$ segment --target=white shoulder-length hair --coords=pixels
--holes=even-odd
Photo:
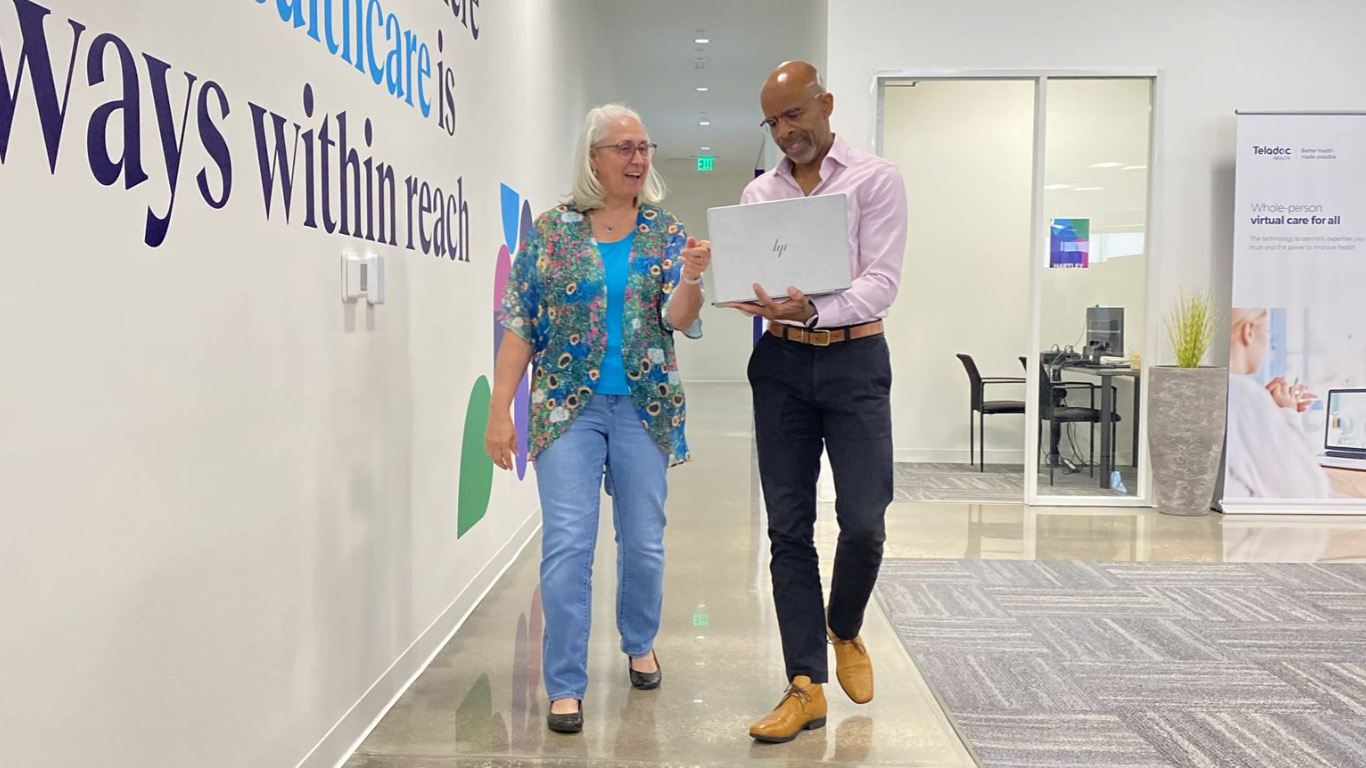
[[[605,139],[613,122],[627,118],[642,122],[635,111],[621,104],[608,104],[593,108],[587,113],[582,134],[576,152],[571,200],[575,208],[587,211],[604,206],[604,188],[594,174],[589,156],[592,147]],[[664,180],[657,170],[652,157],[646,178],[637,203],[659,204],[664,199],[667,190]]]

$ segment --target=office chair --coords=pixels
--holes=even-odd
[[[1020,400],[986,400],[985,395],[985,387],[989,384],[1024,384],[1024,378],[986,377],[981,376],[972,356],[964,354],[955,355],[963,365],[970,381],[971,392],[969,429],[970,437],[970,467],[974,456],[980,451],[980,459],[977,464],[981,472],[985,472],[985,417],[989,415],[1010,414],[1025,414],[1025,403]],[[974,418],[976,418],[976,432],[980,432],[980,448],[974,428]]]
[[[1045,458],[1048,464],[1050,486],[1054,485],[1054,474],[1058,456],[1058,436],[1054,435],[1054,425],[1084,423],[1090,425],[1090,440],[1088,444],[1088,467],[1090,476],[1094,477],[1095,429],[1101,420],[1101,411],[1096,407],[1095,396],[1099,385],[1087,382],[1070,382],[1054,380],[1046,364],[1040,361],[1039,405],[1041,419],[1049,423],[1050,449]],[[1065,398],[1071,391],[1087,390],[1089,398],[1089,407],[1068,406]],[[1118,413],[1112,413],[1111,423],[1107,427],[1112,430],[1111,449],[1112,464],[1116,441],[1116,425],[1121,419]],[[1042,430],[1040,430],[1038,450],[1042,451]]]

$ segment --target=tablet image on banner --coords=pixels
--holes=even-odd
[[[1366,418],[1366,390],[1348,388],[1352,378],[1341,371],[1353,362],[1337,356],[1366,336],[1366,322],[1352,321],[1330,308],[1299,307],[1291,308],[1238,307],[1233,310],[1230,331],[1230,374],[1225,501],[1366,498],[1366,467]]]
[[[1229,328],[1229,383],[1225,482],[1221,508],[1227,512],[1361,512],[1366,494],[1366,304],[1361,295],[1366,279],[1366,115],[1312,114],[1251,114],[1239,115],[1233,299]]]

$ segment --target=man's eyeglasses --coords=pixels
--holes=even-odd
[[[647,160],[651,159],[658,146],[654,143],[642,142],[638,144],[634,144],[628,141],[624,141],[616,144],[593,145],[593,149],[614,149],[621,159],[630,161],[638,151]]]
[[[760,123],[760,127],[766,130],[773,131],[777,126],[780,118],[785,119],[790,123],[795,122],[803,114],[805,104],[826,94],[822,93],[810,96],[798,106],[786,110],[780,113],[776,116],[768,117]]]

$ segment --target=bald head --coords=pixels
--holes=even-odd
[[[761,92],[761,100],[764,92],[774,89],[788,90],[792,92],[800,92],[804,95],[814,95],[824,92],[825,88],[818,71],[816,67],[808,62],[798,61],[787,61],[779,65],[770,75],[766,81]]]
[[[818,70],[809,62],[789,61],[781,64],[770,74],[761,89],[760,98],[762,111],[775,141],[789,159],[798,166],[818,165],[834,142],[829,123],[834,103],[833,95],[826,92]]]

